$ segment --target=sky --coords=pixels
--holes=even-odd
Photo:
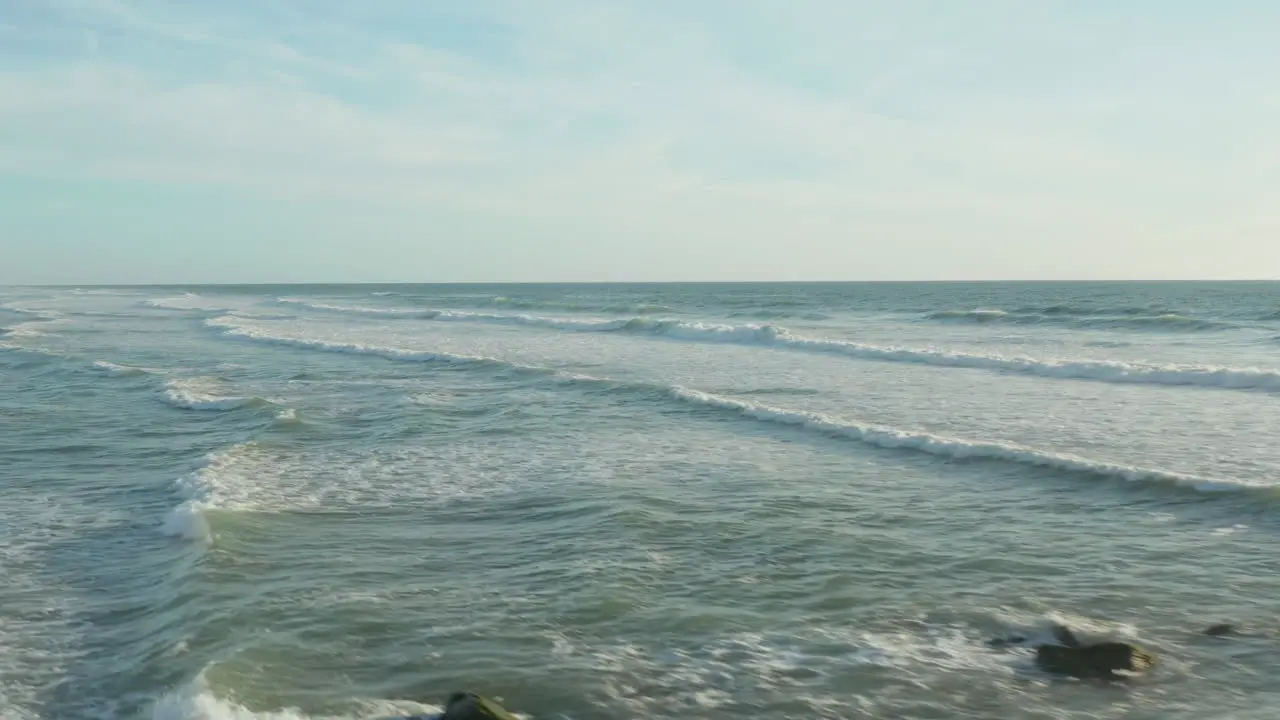
[[[129,284],[133,283],[1103,279],[1280,279],[1280,2],[1148,0],[257,0],[0,0],[0,284]]]

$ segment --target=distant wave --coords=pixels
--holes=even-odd
[[[230,309],[212,304],[207,299],[197,294],[189,292],[182,295],[164,298],[153,298],[142,301],[142,305],[161,309],[208,312],[226,312]]]
[[[61,325],[65,325],[68,321],[66,318],[53,316],[40,316],[40,317],[10,326],[3,330],[5,336],[11,338],[48,336],[51,329]]]
[[[50,320],[55,318],[59,314],[54,311],[33,309],[11,303],[0,304],[0,310],[16,314],[27,316],[33,316],[41,319]]]
[[[1169,314],[1175,314],[1174,310],[1159,306],[1076,306],[1059,304],[1046,306],[1031,306],[1020,308],[1016,312],[1026,314],[1034,314],[1052,316],[1147,316]]]
[[[926,315],[926,319],[941,320],[962,320],[976,322],[994,322],[1003,320],[1011,316],[1008,312],[998,309],[976,309],[974,310],[950,310],[934,312]]]
[[[9,338],[36,337],[50,334],[46,331],[59,325],[67,324],[68,320],[57,311],[31,308],[13,303],[5,303],[0,306],[0,310],[21,316],[24,320],[13,325],[0,329],[0,334]]]
[[[1129,314],[1114,316],[1079,313],[1049,313],[1045,314],[1021,311],[1009,312],[998,309],[975,309],[971,310],[946,310],[925,314],[925,319],[944,322],[961,322],[985,324],[1054,325],[1076,329],[1144,330],[1178,332],[1193,332],[1216,331],[1239,329],[1240,325],[1230,322],[1193,317],[1171,313],[1141,315]]]
[[[167,403],[177,408],[195,410],[230,410],[244,407],[270,404],[268,400],[256,397],[234,396],[220,394],[217,379],[206,377],[195,378],[172,378],[166,382],[163,398]]]
[[[774,320],[797,319],[814,321],[829,320],[831,316],[823,313],[780,310],[735,311],[729,314],[729,318],[744,318],[760,320]]]
[[[101,360],[97,360],[91,364],[96,368],[102,370],[112,375],[126,376],[137,375],[155,374],[160,371],[135,366],[123,365]]]
[[[519,316],[488,316],[450,313],[433,318],[475,321],[492,321],[578,331],[636,333],[697,342],[715,342],[764,346],[841,355],[858,359],[999,371],[1053,378],[1118,383],[1280,391],[1280,370],[1270,369],[1162,364],[1145,364],[1103,360],[1044,360],[1022,357],[958,352],[932,348],[914,348],[874,345],[841,340],[797,336],[785,328],[771,325],[725,325],[639,318],[614,321],[595,321]]]
[[[1245,390],[1280,391],[1280,370],[1274,369],[1127,362],[1106,360],[1064,360],[959,352],[936,348],[917,348],[875,345],[842,340],[797,336],[785,328],[773,325],[725,325],[666,319],[635,318],[612,320],[599,320],[427,310],[418,314],[418,318],[436,321],[478,322],[539,327],[577,332],[613,332],[648,335],[684,341],[744,344],[846,356],[856,359],[995,371],[1059,379],[1068,379],[1125,384],[1143,384]]]
[[[412,309],[382,308],[337,305],[318,303],[300,299],[283,297],[276,299],[278,303],[305,307],[314,310],[342,314],[371,315],[382,315],[408,318],[421,317],[425,311]]]
[[[7,337],[13,338],[26,337],[36,337],[46,334],[39,329],[41,325],[45,324],[49,321],[34,321],[32,322],[22,323],[4,328],[0,328],[0,331]]]
[[[487,299],[486,304],[502,307],[509,307],[519,309],[579,311],[584,312],[599,312],[609,314],[652,314],[677,312],[674,308],[664,305],[640,302],[632,303],[599,303],[595,304],[545,300],[518,299],[500,296]]]
[[[662,305],[644,303],[618,304],[583,304],[567,302],[522,300],[503,297],[493,297],[473,304],[521,309],[535,309],[612,314],[652,314],[677,312],[672,308]],[[421,316],[432,317],[440,313],[453,312],[459,315],[484,315],[480,313],[469,313],[465,311],[458,311],[404,308],[385,308],[337,305],[281,296],[277,302],[305,307],[313,310],[366,315],[382,315],[408,317]]]
[[[1191,487],[1206,492],[1236,491],[1251,489],[1280,489],[1264,485],[1252,485],[1237,481],[1212,479],[1188,474],[1090,460],[1072,455],[1049,452],[998,441],[972,441],[879,426],[834,418],[822,414],[796,410],[787,410],[683,388],[673,388],[670,392],[673,397],[690,404],[731,411],[745,417],[772,423],[799,427],[829,435],[855,440],[886,449],[909,449],[956,460],[975,459],[996,460],[1049,468],[1061,471],[1134,481],[1162,482]]]
[[[211,326],[223,328],[225,334],[258,342],[323,351],[359,354],[405,362],[430,362],[481,367],[503,367],[543,375],[559,383],[603,387],[616,392],[640,393],[646,396],[666,396],[687,405],[732,412],[744,418],[798,428],[890,449],[911,450],[956,460],[975,459],[1009,462],[1107,478],[1172,484],[1209,492],[1245,490],[1276,490],[1280,488],[1236,480],[1208,478],[1189,474],[1092,460],[999,441],[972,441],[842,419],[812,412],[779,408],[681,387],[630,383],[488,358],[395,348],[285,337],[224,322],[207,321]]]
[[[555,371],[512,363],[494,358],[479,356],[469,356],[446,353],[321,340],[308,338],[296,338],[276,335],[236,323],[230,316],[205,320],[207,326],[221,330],[223,335],[273,345],[340,353],[378,357],[395,361],[433,363],[521,369],[547,375]]]

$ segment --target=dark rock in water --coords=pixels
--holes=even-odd
[[[1229,623],[1214,624],[1205,630],[1204,634],[1215,637],[1222,637],[1234,635],[1237,633],[1236,627]]]
[[[1104,642],[1089,644],[1080,644],[1071,634],[1060,638],[1076,641],[1074,645],[1043,644],[1037,647],[1036,663],[1045,671],[1080,678],[1113,679],[1121,672],[1134,673],[1143,671],[1153,666],[1156,660],[1155,655],[1137,646],[1123,642]]]
[[[453,693],[449,699],[440,720],[518,720],[515,716],[497,703],[474,693],[464,692]]]

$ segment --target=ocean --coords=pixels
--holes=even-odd
[[[828,284],[399,285],[0,288],[0,719],[370,719],[430,711],[455,689],[481,691],[530,718],[1280,718],[1280,283],[834,283]],[[1161,661],[1150,673],[1120,684],[1050,677],[1036,668],[1030,648],[989,646],[991,637],[1043,634],[1063,622],[1087,637],[1128,639],[1154,649]],[[1204,627],[1238,623],[1237,637],[1206,637]]]

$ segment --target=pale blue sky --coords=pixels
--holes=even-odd
[[[0,0],[0,283],[838,279],[1280,278],[1280,3],[1078,0],[737,0]]]

